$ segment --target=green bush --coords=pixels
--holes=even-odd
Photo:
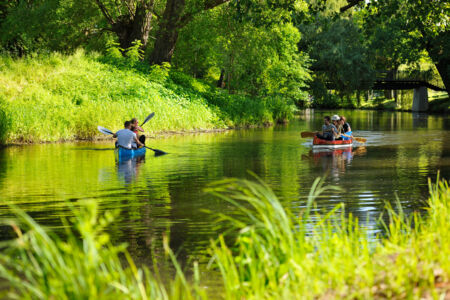
[[[155,119],[146,126],[146,131],[153,132],[176,130],[189,130],[260,125],[285,120],[292,116],[289,101],[285,106],[282,98],[260,99],[237,94],[230,94],[179,72],[172,70],[168,64],[151,67],[137,59],[138,44],[127,50],[133,58],[123,57],[115,44],[111,45],[105,57],[94,54],[87,55],[80,49],[74,55],[64,56],[56,53],[12,60],[9,56],[0,56],[0,81],[5,83],[5,88],[0,90],[3,112],[1,143],[53,141],[77,139],[90,139],[100,134],[95,129],[99,125],[115,130],[122,128],[123,121],[133,117],[142,118],[155,111]]]

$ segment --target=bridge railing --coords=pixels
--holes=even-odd
[[[439,75],[435,74],[432,68],[426,71],[421,70],[403,71],[405,70],[397,71],[394,76],[388,76],[391,71],[385,70],[378,70],[376,73],[376,80],[391,80],[414,81],[423,81],[440,88],[445,89],[445,87]],[[392,77],[394,78],[387,78]]]

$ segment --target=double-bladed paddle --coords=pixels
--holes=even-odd
[[[314,137],[316,133],[314,132],[301,132],[301,137],[303,138]],[[357,137],[353,137],[353,139],[361,143],[364,143],[368,140],[365,138]]]
[[[140,126],[142,127],[144,124],[154,117],[155,113],[153,112],[149,114]]]
[[[102,133],[104,134],[113,135],[114,133],[110,130],[101,126],[98,126],[98,130]],[[156,156],[167,154],[167,153],[163,151],[158,149],[155,149],[145,146],[144,147],[153,151],[154,151]]]

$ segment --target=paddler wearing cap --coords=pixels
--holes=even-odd
[[[339,120],[340,120],[339,116],[335,115],[331,117],[331,123],[330,121],[330,117],[325,115],[324,120],[324,124],[322,127],[322,133],[317,132],[316,135],[318,138],[326,140],[333,141],[338,138],[340,137],[339,131],[338,130],[336,126]]]

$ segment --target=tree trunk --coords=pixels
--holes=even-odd
[[[388,80],[393,80],[394,78],[395,70],[392,69],[388,71],[386,78]],[[393,97],[393,90],[385,90],[384,93],[385,98],[388,99],[392,99]]]
[[[442,32],[432,39],[429,39],[425,44],[426,49],[430,57],[433,61],[441,77],[445,87],[450,96],[450,55],[446,47],[450,42],[448,32]]]
[[[157,31],[155,45],[150,57],[150,64],[161,64],[164,62],[170,62],[174,51],[178,36],[178,32],[182,24],[180,24],[185,6],[185,0],[167,0],[165,10],[161,19],[159,23],[159,27]]]
[[[217,87],[222,88],[225,86],[224,78],[225,74],[225,70],[223,69],[221,69],[220,77],[217,83]]]
[[[152,13],[146,9],[141,7],[137,7],[134,17],[128,15],[124,15],[120,16],[116,22],[112,26],[112,31],[116,33],[118,37],[120,46],[121,48],[126,49],[132,46],[132,43],[136,40],[140,40],[142,43],[142,48],[144,49],[148,43],[148,39],[151,26]]]
[[[450,95],[450,59],[441,59],[436,65],[436,67],[441,77],[448,94]]]

